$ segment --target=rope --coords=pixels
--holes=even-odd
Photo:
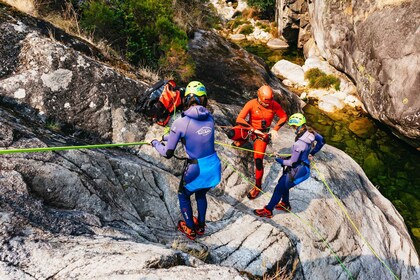
[[[144,145],[145,144],[150,145],[150,143],[146,142],[133,142],[132,143],[128,143],[106,144],[87,145],[81,146],[66,146],[52,147],[32,148],[14,149],[10,149],[0,150],[0,155],[5,154],[18,153],[22,153],[27,152],[25,153],[36,152],[56,151],[65,150],[81,149],[100,148],[119,147],[126,146]]]
[[[327,183],[324,176],[322,175],[318,169],[315,164],[315,162],[312,163],[312,164],[315,170],[316,170],[322,181],[327,188],[330,193],[333,197],[335,201],[343,212],[353,227],[364,242],[375,256],[387,269],[392,275],[395,279],[399,280],[399,279],[391,269],[379,256],[374,250],[372,246],[370,244],[363,236],[353,221],[350,217],[347,211],[339,199],[336,197]]]
[[[279,157],[277,156],[285,157],[289,156],[292,154],[287,154],[267,153],[263,152],[255,151],[251,149],[244,148],[230,145],[230,144],[223,143],[216,141],[215,140],[215,144],[227,147],[232,148],[249,152],[261,154],[267,155],[269,157]]]
[[[335,252],[331,247],[329,243],[323,238],[319,231],[306,220],[295,213],[287,209],[282,206],[284,210],[288,212],[299,219],[302,222],[311,228],[312,232],[314,232],[323,242],[328,248],[340,264],[341,266],[345,271],[349,277],[350,279],[354,279],[351,273],[346,267]],[[257,187],[246,178],[247,177],[235,168],[235,167],[222,157],[221,156],[222,161],[236,172],[246,181],[258,189],[259,189],[262,194],[267,196],[268,197],[269,197],[267,192],[265,192],[259,188]]]
[[[130,146],[150,144],[149,142],[132,142],[130,143],[100,144],[93,145],[73,146],[46,147],[38,148],[9,149],[0,150],[0,155],[16,153],[22,153],[54,151],[79,149],[104,148]],[[395,279],[400,280],[389,267],[378,255],[367,240],[363,236],[350,217],[348,213],[342,204],[334,194],[328,185],[324,177],[317,168],[313,161],[313,166],[319,175],[324,184],[350,222],[353,227],[377,259],[388,269]],[[310,227],[323,241],[325,245],[329,248],[344,269],[349,275],[349,271],[346,269],[341,261],[329,245],[327,241],[320,235],[319,231],[308,222],[289,210],[284,208],[288,212],[295,216]],[[216,141],[215,144],[228,147],[255,153],[258,153],[266,155],[270,157],[277,156],[290,156],[290,154],[277,154],[273,153],[271,154],[234,146]],[[236,172],[245,180],[259,190],[264,195],[268,195],[268,194],[249,181],[245,176],[224,159],[221,160]],[[350,275],[351,279],[354,278]]]

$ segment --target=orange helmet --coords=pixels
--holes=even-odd
[[[262,85],[258,90],[257,94],[260,102],[266,103],[271,103],[271,102],[273,99],[273,92],[271,87],[267,85]]]

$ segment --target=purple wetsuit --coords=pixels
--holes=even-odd
[[[295,142],[292,147],[292,153],[290,159],[275,159],[281,164],[288,167],[279,180],[276,186],[270,201],[266,208],[271,211],[274,209],[275,205],[281,201],[287,205],[289,205],[289,189],[309,178],[310,174],[310,163],[308,157],[310,155],[315,155],[323,146],[325,144],[324,139],[321,135],[316,132],[305,131]],[[312,143],[316,141],[316,146],[312,149]]]
[[[178,195],[179,197],[181,210],[188,227],[193,228],[192,212],[190,198],[191,194],[195,193],[197,202],[198,212],[198,219],[200,223],[204,223],[207,204],[205,194],[210,188],[214,187],[220,182],[221,174],[221,168],[220,161],[216,154],[214,140],[214,121],[212,116],[206,108],[199,105],[191,107],[183,113],[181,118],[176,119],[171,126],[169,135],[164,138],[166,145],[156,140],[152,140],[152,145],[163,157],[170,158],[174,155],[174,151],[179,141],[183,144],[189,160],[184,172]]]

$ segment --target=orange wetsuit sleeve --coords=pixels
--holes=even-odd
[[[286,123],[287,119],[288,118],[286,113],[285,112],[282,108],[280,104],[274,101],[273,100],[274,104],[273,108],[275,112],[275,114],[279,117],[279,121],[276,124],[273,129],[276,131],[277,131]]]
[[[251,113],[253,105],[253,100],[251,100],[246,103],[244,107],[240,112],[236,120],[236,124],[238,124],[246,127],[253,128],[251,124],[250,123],[246,121],[247,116]]]

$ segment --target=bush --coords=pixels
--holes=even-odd
[[[81,8],[81,17],[80,21],[82,28],[93,33],[97,39],[104,39],[114,48],[120,51],[131,64],[138,65],[148,66],[154,69],[158,69],[162,67],[169,72],[176,72],[177,69],[171,69],[170,66],[175,64],[166,61],[179,55],[184,63],[195,63],[188,56],[187,51],[188,37],[186,31],[176,24],[174,18],[174,10],[172,6],[172,0],[153,1],[147,0],[129,0],[125,1],[115,0],[93,0],[84,3]],[[176,63],[177,66],[190,69],[195,69],[194,65],[182,65]]]
[[[240,33],[246,35],[248,35],[254,32],[254,27],[250,24],[246,24],[248,25],[245,25],[241,28]]]
[[[276,0],[247,0],[248,5],[252,7],[256,8],[260,11],[262,20],[263,19],[274,20],[275,18]]]
[[[328,88],[331,86],[336,90],[340,90],[340,80],[336,77],[333,75],[328,75],[322,71],[318,68],[312,68],[305,72],[305,79],[309,80],[309,87],[314,88]]]

